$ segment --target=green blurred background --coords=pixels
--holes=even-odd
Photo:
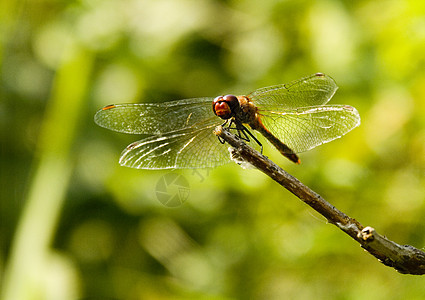
[[[96,126],[92,120],[96,110],[110,103],[164,101],[229,93],[246,93],[260,87],[287,82],[317,72],[323,72],[333,77],[340,87],[331,103],[347,104],[357,107],[362,118],[361,126],[342,138],[301,155],[302,165],[292,164],[266,145],[265,154],[344,212],[397,242],[423,248],[425,243],[425,1],[249,0],[91,0],[71,1],[49,0],[29,1],[3,0],[0,5],[0,54],[1,74],[0,107],[0,296],[2,300],[37,299],[389,299],[424,299],[425,281],[421,276],[402,275],[376,261],[353,241],[259,171],[242,169],[233,163],[211,170],[177,171],[191,183],[189,199],[179,208],[166,208],[156,198],[155,187],[160,177],[170,171],[143,171],[120,167],[117,162],[122,148],[140,137],[115,133]]]

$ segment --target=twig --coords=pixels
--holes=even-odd
[[[406,274],[420,275],[425,274],[425,253],[414,247],[409,245],[400,245],[379,234],[370,226],[365,227],[356,220],[343,213],[321,197],[321,196],[295,178],[266,157],[247,145],[241,140],[227,130],[220,126],[217,126],[214,133],[232,146],[232,155],[238,160],[244,163],[249,163],[270,177],[326,218],[328,222],[335,225],[359,243],[367,251],[375,257],[386,266],[392,267],[401,273]]]

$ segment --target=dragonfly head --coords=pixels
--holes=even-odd
[[[216,97],[213,101],[212,107],[215,114],[221,118],[226,120],[230,118],[235,115],[235,111],[239,105],[239,102],[236,96],[232,95],[226,95],[224,96],[220,96]]]

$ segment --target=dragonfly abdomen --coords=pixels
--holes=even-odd
[[[255,129],[260,132],[263,136],[269,140],[272,144],[282,155],[286,157],[293,162],[299,165],[300,161],[300,160],[296,153],[285,144],[272,134],[260,121],[256,128]]]

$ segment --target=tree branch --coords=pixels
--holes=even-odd
[[[392,267],[401,273],[419,275],[425,274],[425,253],[414,247],[409,245],[400,245],[379,234],[371,227],[365,227],[356,220],[343,213],[328,202],[315,192],[288,173],[266,157],[250,147],[222,126],[217,126],[214,133],[233,147],[231,152],[235,161],[245,164],[249,163],[270,177],[326,218],[328,222],[335,225],[359,243],[366,250],[386,266]]]

